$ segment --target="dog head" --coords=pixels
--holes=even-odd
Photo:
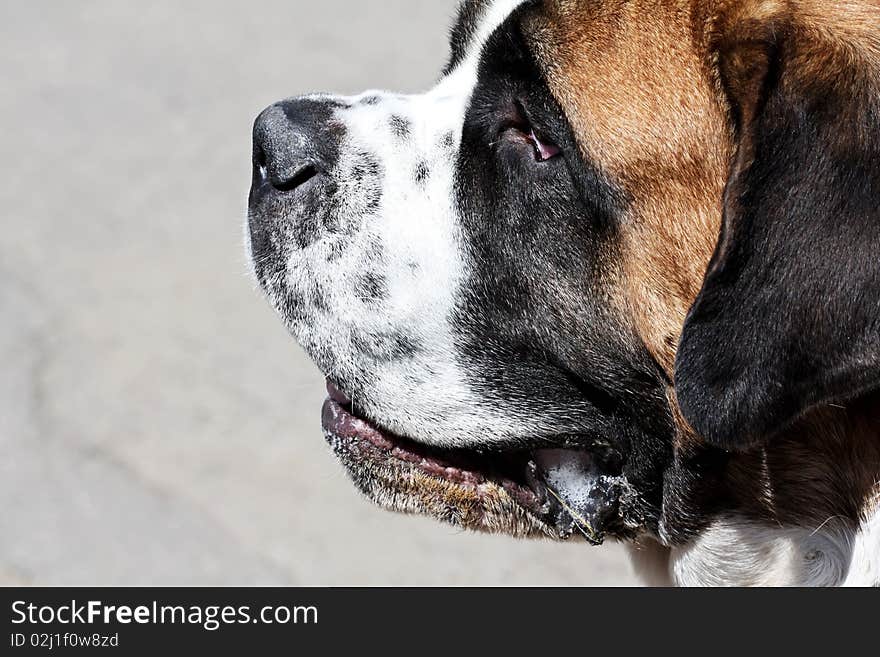
[[[265,109],[254,125],[254,170],[249,209],[248,242],[256,277],[287,326],[331,382],[323,413],[324,433],[360,488],[379,503],[398,510],[422,512],[471,528],[564,538],[577,532],[592,541],[649,534],[671,541],[705,521],[692,502],[724,504],[720,478],[732,450],[766,444],[807,410],[876,387],[880,373],[880,267],[878,88],[873,72],[880,59],[876,6],[853,2],[834,20],[812,12],[815,2],[738,1],[477,0],[464,3],[452,35],[452,57],[437,86],[420,95],[368,92],[356,97],[314,95],[285,100]]]

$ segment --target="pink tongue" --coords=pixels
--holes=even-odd
[[[329,398],[341,405],[347,405],[351,403],[351,400],[328,379],[326,382],[326,388]]]

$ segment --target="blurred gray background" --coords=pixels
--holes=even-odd
[[[0,584],[181,584],[632,584],[629,566],[618,546],[559,545],[464,533],[423,518],[397,516],[374,508],[358,496],[326,448],[318,427],[323,379],[286,333],[246,274],[241,235],[250,171],[250,126],[259,110],[279,98],[313,90],[356,92],[370,86],[415,92],[432,84],[446,56],[446,35],[456,0],[268,0],[249,2],[80,0],[63,2],[1,0],[0,7],[0,206]]]

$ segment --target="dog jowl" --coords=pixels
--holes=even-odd
[[[325,436],[359,488],[376,502],[397,510],[429,514],[464,527],[522,535],[650,540],[667,552],[710,532],[718,517],[742,516],[759,525],[781,510],[755,512],[736,487],[752,463],[738,451],[770,450],[777,436],[827,397],[763,394],[760,407],[746,396],[750,387],[777,391],[802,356],[792,348],[760,370],[723,370],[739,356],[713,353],[725,343],[717,320],[737,306],[738,287],[792,294],[741,255],[766,251],[768,236],[742,227],[751,202],[776,204],[768,215],[784,229],[786,208],[737,161],[778,147],[799,158],[799,142],[766,145],[787,118],[786,103],[803,102],[797,69],[814,45],[781,3],[678,0],[647,2],[473,0],[463,4],[452,34],[450,60],[436,87],[414,96],[372,90],[353,97],[316,94],[283,100],[262,111],[254,126],[253,173],[247,233],[254,273],[276,311],[327,378],[329,395],[322,412]],[[830,345],[840,367],[828,397],[848,394],[846,371],[862,393],[878,376],[872,321],[841,303],[840,311],[867,346],[858,354]],[[752,300],[751,315],[731,330],[738,349],[772,350],[773,308]],[[845,114],[875,111],[841,86],[850,78],[830,76],[821,92]],[[834,132],[851,150],[849,164],[878,179],[867,162],[878,142],[866,135],[858,145]],[[781,271],[798,271],[808,247],[793,245],[773,264]],[[815,121],[817,139],[833,139],[825,113],[805,102],[805,121]],[[878,276],[876,267],[854,283],[870,299]],[[880,245],[876,229],[861,231],[860,253]],[[871,204],[850,193],[846,202],[865,220]],[[804,236],[823,223],[805,218]],[[833,164],[814,174],[834,177]],[[824,377],[824,362],[809,373]],[[736,379],[763,374],[768,381]],[[830,53],[828,66],[845,60]],[[758,26],[773,17],[766,35]]]

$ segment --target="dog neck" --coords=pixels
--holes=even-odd
[[[688,492],[686,500],[669,500],[659,542],[649,538],[630,546],[635,569],[648,584],[707,585],[880,585],[880,391],[849,402],[815,409],[765,446],[748,452],[727,455],[711,478],[720,493],[709,498],[696,489]],[[704,522],[683,528],[693,518],[703,518]],[[707,472],[700,472],[696,480],[705,480]]]

